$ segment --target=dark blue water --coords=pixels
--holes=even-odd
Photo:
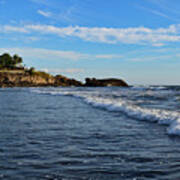
[[[22,179],[77,180],[134,180],[158,179],[159,180],[180,180],[180,146],[179,127],[180,87],[134,87],[129,89],[121,88],[28,88],[0,89],[0,179],[17,180]]]

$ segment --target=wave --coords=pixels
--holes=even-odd
[[[141,86],[143,85],[139,86],[141,85],[137,86],[139,85],[135,86],[132,86],[131,89],[134,90],[138,90],[142,91],[146,90],[159,91],[180,91],[180,86],[176,85],[171,85],[157,86],[148,85],[146,86],[147,85]]]
[[[132,101],[121,99],[123,98],[114,99],[111,97],[103,97],[99,96],[99,92],[93,92],[83,91],[85,92],[79,91],[68,91],[64,90],[60,91],[51,91],[33,90],[33,92],[43,94],[56,95],[71,96],[82,99],[82,100],[88,104],[89,104],[94,107],[100,108],[111,112],[120,112],[131,118],[139,120],[154,122],[156,122],[159,124],[163,124],[168,125],[167,132],[168,134],[175,135],[180,135],[180,114],[179,112],[161,109],[157,109],[145,108],[135,105]]]
[[[132,86],[131,89],[134,90],[142,90],[140,91],[149,90],[156,91],[161,90],[163,90],[172,89],[167,87],[169,86],[147,86],[149,85],[145,86],[146,85],[142,86],[143,85],[139,86]]]

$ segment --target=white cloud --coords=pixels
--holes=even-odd
[[[95,55],[95,58],[100,59],[118,59],[124,57],[122,55],[112,54],[102,54],[98,55]]]
[[[136,5],[136,7],[141,8],[139,9],[145,10],[145,11],[158,16],[171,20],[178,22],[179,22],[179,20],[175,18],[173,18],[166,14],[168,12],[166,11],[165,10],[166,13],[163,13],[161,9],[161,12],[160,10],[150,9],[152,8],[147,8],[143,6],[139,5]],[[157,3],[157,1],[154,3],[159,5],[159,1]],[[162,1],[160,4],[163,4]]]
[[[0,32],[5,33],[11,33],[15,32],[22,33],[28,33],[28,30],[24,27],[19,27],[8,25],[3,25],[5,26],[0,26]]]
[[[174,57],[178,55],[162,55],[160,56],[147,56],[135,58],[129,58],[129,61],[134,62],[140,62],[155,61],[166,60],[174,58]]]
[[[149,9],[149,13],[150,12],[156,15],[169,19],[171,19],[169,16],[161,12],[154,10]]]
[[[81,27],[77,26],[71,27],[73,26],[65,27],[58,27],[50,25],[24,25],[23,27],[9,26],[0,26],[0,32],[7,33],[16,32],[33,34],[31,33],[49,34],[53,34],[64,38],[67,37],[76,37],[86,41],[96,42],[107,43],[111,43],[115,44],[117,43],[134,44],[149,45],[156,46],[161,45],[161,46],[167,43],[176,42],[180,42],[180,24],[176,24],[178,25],[172,25],[166,28],[162,28],[154,29],[144,27],[124,28],[109,28],[101,27],[103,28],[95,27]]]
[[[56,60],[88,60],[105,59],[116,59],[122,57],[121,55],[115,54],[108,54],[94,55],[82,53],[77,52],[73,51],[66,51],[54,50],[38,48],[0,48],[0,54],[7,52],[7,53],[14,54],[16,53],[25,58],[31,58],[36,59],[49,60],[53,61],[53,59]],[[74,70],[70,68],[69,72]]]
[[[46,72],[49,73],[54,73],[52,74],[56,73],[55,74],[63,73],[74,74],[81,73],[85,71],[84,69],[75,68],[61,69],[58,68],[56,69],[49,68],[51,69],[46,68],[45,69],[41,69],[41,70]]]
[[[30,41],[37,41],[41,39],[39,37],[35,37],[31,36],[29,37],[28,37],[24,40],[29,42]]]
[[[50,12],[45,11],[41,10],[36,11],[39,12],[37,13],[45,17],[51,17],[52,15],[52,13]]]
[[[152,44],[154,47],[160,47],[164,46],[164,43],[156,43]]]
[[[78,60],[87,58],[88,55],[79,53],[78,52],[70,51],[65,51],[53,50],[37,48],[0,48],[0,53],[2,53],[7,52],[12,54],[16,53],[24,57],[28,57],[38,59],[51,60],[49,59],[53,60],[53,58],[55,59],[59,59]]]

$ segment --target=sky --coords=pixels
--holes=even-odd
[[[36,69],[48,72],[52,74],[61,74],[75,79],[82,80],[87,77],[106,78],[119,78],[124,80],[133,85],[180,85],[180,79],[180,4],[180,0],[84,0],[0,0],[0,54],[7,53],[20,55],[23,59],[26,67],[35,67]]]

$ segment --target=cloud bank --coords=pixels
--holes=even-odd
[[[103,43],[118,44],[116,43],[133,44],[149,45],[156,46],[162,46],[167,43],[178,42],[180,42],[180,24],[174,25],[170,25],[170,26],[166,28],[162,28],[154,29],[144,27],[124,28],[117,28],[95,27],[81,27],[77,26],[71,27],[73,26],[65,27],[60,27],[49,25],[36,25],[30,24],[32,25],[17,26],[5,25],[1,25],[0,28],[0,33],[19,33],[32,34],[33,32],[33,35],[37,33],[46,35],[51,34],[58,36],[62,38],[71,37],[75,37],[86,41]],[[47,15],[49,14],[45,14],[43,15]]]
[[[73,61],[82,60],[88,60],[107,59],[119,59],[123,57],[122,55],[118,54],[94,54],[96,55],[81,53],[74,51],[66,51],[56,50],[37,48],[22,48],[16,47],[18,48],[0,48],[0,54],[7,52],[8,53],[12,54],[16,53],[25,58],[42,59],[46,60],[50,60],[52,61],[53,59],[58,60],[75,60]]]

